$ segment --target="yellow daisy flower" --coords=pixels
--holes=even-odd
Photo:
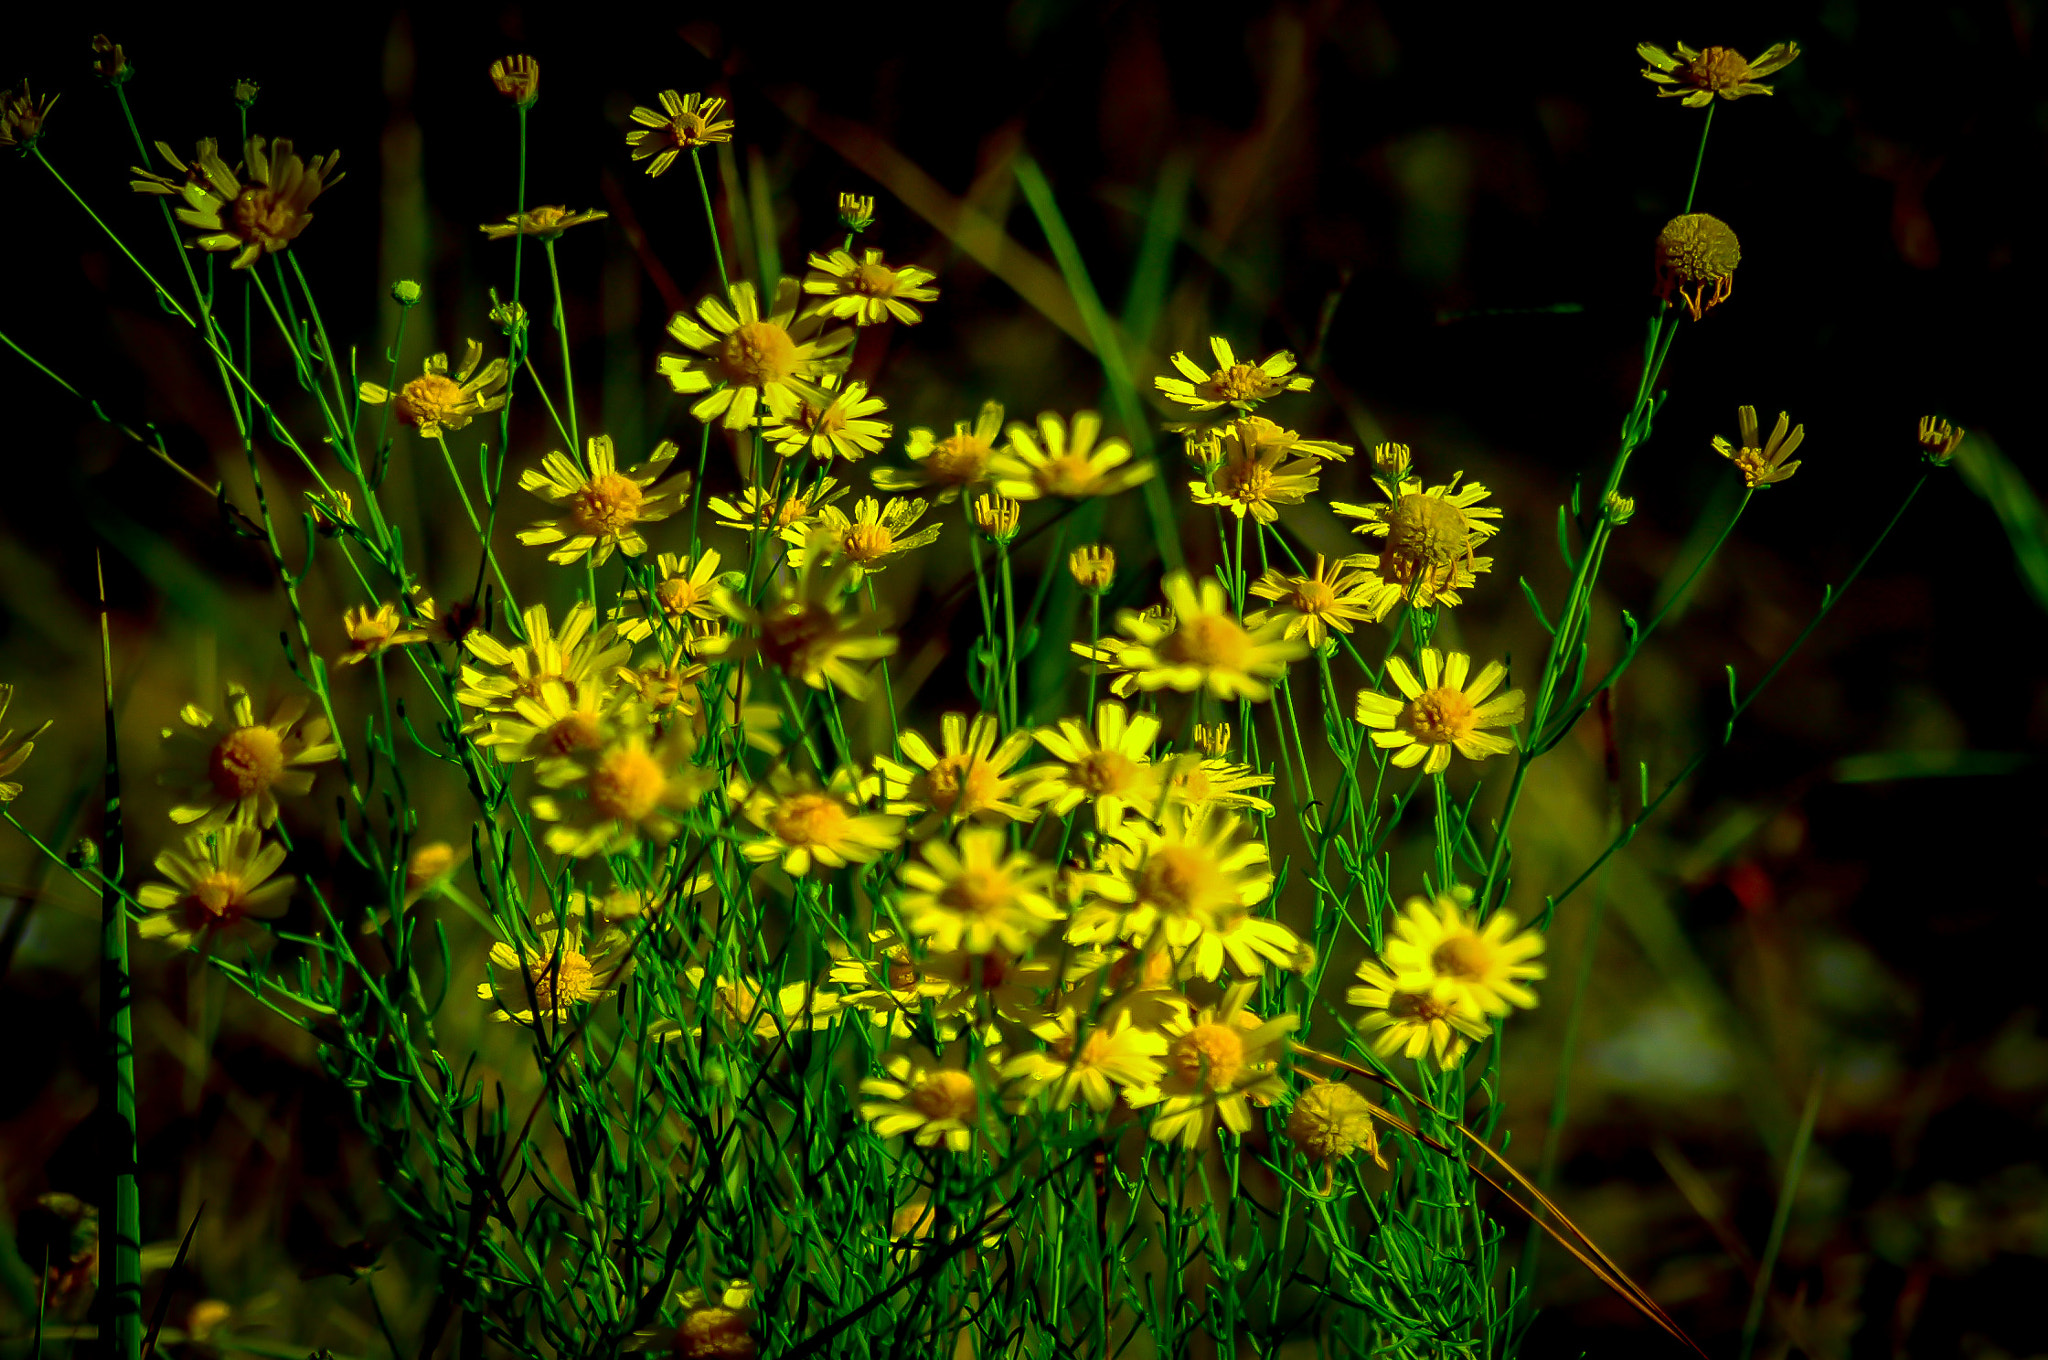
[[[1718,435],[1711,440],[1715,450],[1734,463],[1750,489],[1764,487],[1789,479],[1801,465],[1800,460],[1786,461],[1798,448],[1803,440],[1803,426],[1790,427],[1788,414],[1782,412],[1768,440],[1762,439],[1754,407],[1741,406],[1738,413],[1740,444],[1734,445]]]
[[[878,1137],[888,1138],[908,1133],[919,1147],[942,1146],[952,1152],[966,1152],[980,1129],[982,1118],[982,1089],[988,1079],[987,1071],[971,1071],[961,1064],[942,1062],[926,1049],[911,1049],[888,1056],[883,1063],[885,1077],[864,1079],[860,1084],[861,1116],[871,1122]]]
[[[1271,681],[1283,674],[1288,663],[1308,653],[1307,644],[1287,637],[1285,623],[1273,618],[1249,630],[1235,618],[1223,586],[1210,577],[1197,584],[1184,570],[1167,575],[1161,586],[1172,611],[1168,616],[1125,610],[1118,613],[1117,626],[1134,640],[1100,639],[1094,644],[1072,643],[1072,650],[1120,672],[1110,687],[1117,695],[1127,695],[1133,687],[1146,691],[1168,688],[1184,692],[1204,690],[1224,700],[1243,698],[1262,702],[1271,696]]]
[[[690,619],[714,620],[726,617],[718,599],[717,576],[722,557],[715,549],[707,548],[694,560],[672,553],[658,554],[655,564],[659,579],[652,592],[652,606],[647,593],[633,588],[619,592],[620,604],[638,603],[641,615],[618,623],[618,636],[630,642],[642,642],[655,633],[657,616],[671,629],[688,629]]]
[[[791,565],[800,567],[811,550],[810,541],[822,538],[825,550],[848,563],[848,583],[856,585],[868,574],[884,569],[891,557],[930,544],[941,534],[940,526],[934,524],[913,532],[913,527],[929,507],[922,498],[898,498],[885,505],[872,496],[858,500],[852,519],[835,507],[823,507],[815,525],[803,530],[785,530],[786,539],[805,546],[793,547],[787,557]]]
[[[572,226],[607,218],[609,214],[602,211],[573,212],[561,205],[549,206],[543,205],[510,215],[501,223],[482,224],[479,229],[491,240],[501,240],[516,236],[530,236],[545,240],[556,239]]]
[[[815,525],[823,506],[845,497],[849,489],[828,476],[813,487],[802,487],[800,478],[791,473],[789,480],[792,490],[782,495],[776,482],[767,487],[748,486],[736,497],[712,497],[705,502],[720,525],[746,532],[761,530],[778,533],[791,529],[803,529]]]
[[[633,107],[629,117],[641,127],[628,132],[627,139],[633,161],[654,157],[647,173],[657,177],[666,171],[683,150],[731,140],[734,120],[721,118],[727,101],[722,97],[691,93],[683,96],[670,89],[659,93],[660,111],[641,106]]]
[[[1237,519],[1249,513],[1262,523],[1274,523],[1278,518],[1278,504],[1298,504],[1319,488],[1318,463],[1309,457],[1283,462],[1289,446],[1278,442],[1260,442],[1259,431],[1247,422],[1235,422],[1221,431],[1212,462],[1205,467],[1206,477],[1188,483],[1194,503],[1226,509]]]
[[[163,730],[163,736],[175,745],[160,783],[177,791],[178,802],[170,811],[174,821],[204,830],[242,819],[267,829],[278,820],[277,794],[302,795],[312,790],[314,775],[308,767],[338,759],[341,747],[327,740],[330,728],[325,717],[305,717],[309,702],[300,695],[281,700],[258,722],[250,695],[244,687],[231,683],[226,689],[227,722],[195,704],[188,704],[177,714],[184,731]]]
[[[812,271],[803,280],[804,291],[824,299],[810,304],[810,314],[850,320],[857,326],[873,326],[893,319],[909,325],[921,321],[921,313],[908,303],[936,301],[938,290],[926,287],[937,275],[915,266],[891,267],[883,263],[880,249],[866,249],[858,262],[846,250],[810,254],[808,261]]]
[[[869,395],[867,384],[859,381],[848,382],[841,390],[839,375],[827,373],[818,377],[816,394],[801,394],[793,415],[768,422],[761,431],[780,457],[787,458],[806,452],[820,460],[842,459],[851,463],[879,451],[892,434],[892,423],[871,418],[887,406],[882,399]]]
[[[244,270],[265,255],[285,249],[311,222],[310,204],[323,192],[344,177],[334,172],[339,152],[305,161],[293,151],[291,140],[279,138],[267,147],[263,137],[250,135],[245,146],[245,163],[250,183],[241,182],[242,167],[230,169],[211,140],[201,142],[198,156],[190,167],[170,156],[169,161],[187,176],[181,183],[140,172],[155,185],[142,191],[156,193],[171,189],[186,205],[175,210],[177,219],[201,232],[191,245],[210,252],[238,251],[231,268]]]
[[[1063,915],[1049,894],[1053,871],[1025,851],[1010,851],[1006,833],[994,828],[969,826],[958,832],[957,847],[936,839],[924,843],[921,862],[908,862],[899,873],[906,891],[898,904],[905,926],[932,950],[984,954],[998,948],[1021,956],[1046,929]]]
[[[1128,1090],[1126,1099],[1134,1108],[1158,1108],[1147,1130],[1151,1137],[1193,1148],[1201,1145],[1217,1122],[1240,1136],[1252,1128],[1250,1104],[1269,1105],[1286,1094],[1286,1086],[1277,1069],[1286,1037],[1298,1026],[1298,1016],[1285,1014],[1262,1021],[1246,1008],[1256,984],[1242,981],[1229,987],[1220,1002],[1187,1019],[1168,1019],[1162,1078],[1155,1084]]]
[[[1378,584],[1360,573],[1358,558],[1340,558],[1333,573],[1328,571],[1325,556],[1317,553],[1313,572],[1303,575],[1289,575],[1269,566],[1250,590],[1250,595],[1274,602],[1274,607],[1247,615],[1245,625],[1254,629],[1274,619],[1284,623],[1284,637],[1303,637],[1311,648],[1320,649],[1332,630],[1350,634],[1353,623],[1375,621],[1379,616],[1377,600],[1381,593]]]
[[[1453,752],[1475,761],[1515,750],[1514,738],[1485,730],[1519,724],[1525,713],[1523,692],[1518,689],[1494,695],[1507,674],[1505,665],[1492,661],[1467,685],[1470,655],[1425,647],[1420,655],[1422,674],[1420,681],[1402,657],[1388,657],[1386,672],[1406,701],[1367,690],[1359,691],[1354,718],[1373,730],[1374,745],[1393,750],[1392,763],[1404,768],[1422,764],[1426,774],[1447,769]]]
[[[899,639],[886,631],[887,617],[876,610],[855,607],[849,612],[847,586],[851,565],[812,551],[793,574],[785,572],[770,588],[769,598],[757,609],[728,592],[721,592],[721,604],[740,629],[738,634],[700,644],[699,654],[742,663],[754,658],[816,690],[834,686],[855,700],[865,698],[871,685],[866,665],[896,652]]]
[[[493,968],[511,974],[513,980],[500,985],[495,972],[476,988],[479,1000],[497,1002],[490,1019],[532,1025],[539,1016],[556,1025],[571,1019],[576,1008],[614,995],[630,966],[625,959],[614,965],[610,958],[610,941],[604,934],[592,939],[585,930],[539,930],[533,940],[516,945],[502,940],[494,943],[488,957]]]
[[[630,658],[631,649],[610,625],[594,629],[596,610],[587,602],[578,602],[567,611],[558,631],[550,625],[546,605],[532,605],[522,614],[526,643],[512,648],[483,631],[470,631],[462,643],[474,658],[501,673],[493,674],[464,664],[456,697],[462,705],[488,713],[513,714],[517,698],[537,699],[546,681],[559,681],[575,694],[587,685],[603,691],[616,668]]]
[[[477,738],[477,746],[492,748],[499,762],[514,763],[559,759],[598,750],[610,739],[617,707],[597,685],[580,686],[574,693],[561,680],[542,681],[537,697],[516,696],[512,702],[513,716],[492,719],[485,734]]]
[[[1497,911],[1481,926],[1471,912],[1472,890],[1460,886],[1431,898],[1418,895],[1408,899],[1381,951],[1386,965],[1401,979],[1426,978],[1458,994],[1486,1015],[1507,1015],[1516,1007],[1533,1008],[1537,1002],[1536,994],[1523,983],[1546,976],[1546,966],[1536,960],[1546,946],[1541,934],[1531,929],[1516,933],[1517,919],[1509,912]]]
[[[697,305],[701,322],[679,312],[668,322],[667,334],[695,353],[687,355],[661,354],[656,366],[679,394],[704,393],[690,408],[690,415],[706,423],[721,417],[725,429],[747,429],[765,416],[792,420],[805,398],[827,405],[814,381],[828,373],[844,373],[851,357],[841,354],[856,334],[846,327],[822,333],[818,318],[796,319],[801,288],[793,278],[779,280],[768,312],[763,312],[753,283],[743,280],[730,285],[727,303],[708,296]]]
[[[520,488],[568,511],[564,519],[538,522],[515,535],[524,545],[562,544],[549,553],[549,561],[562,566],[588,556],[593,566],[605,563],[615,549],[629,556],[643,555],[648,545],[636,526],[664,519],[682,507],[673,495],[648,495],[646,489],[666,473],[679,448],[673,441],[662,441],[645,463],[620,471],[611,437],[597,434],[587,441],[587,475],[560,451],[550,451],[540,469],[527,469],[520,474]]]
[[[358,664],[391,648],[429,640],[431,635],[427,630],[405,628],[397,606],[391,603],[382,603],[374,611],[365,605],[344,611],[343,626],[349,643],[337,660],[340,665]]]
[[[773,989],[753,978],[712,977],[702,966],[692,965],[683,969],[685,998],[693,998],[728,1032],[750,1034],[755,1041],[766,1044],[782,1041],[791,1035],[824,1028],[845,1009],[839,994],[820,990],[807,981],[792,982]]]
[[[1426,1053],[1433,1053],[1443,1068],[1455,1067],[1472,1043],[1490,1037],[1491,1026],[1470,995],[1427,978],[1398,978],[1369,960],[1360,964],[1355,972],[1362,985],[1347,989],[1347,1001],[1365,1009],[1359,1025],[1373,1051],[1384,1057],[1402,1056],[1418,1060]]]
[[[260,828],[243,819],[217,828],[197,831],[187,836],[181,849],[167,849],[156,857],[154,866],[170,883],[143,883],[135,895],[140,905],[154,913],[137,927],[142,938],[162,939],[178,948],[212,944],[223,939],[246,939],[256,932],[255,920],[283,915],[294,887],[294,878],[272,878],[287,856],[282,844],[265,842]]]
[[[1426,488],[1418,478],[1378,482],[1388,501],[1378,504],[1331,503],[1336,513],[1363,521],[1353,532],[1386,539],[1379,553],[1363,555],[1359,564],[1380,581],[1373,607],[1381,618],[1401,599],[1412,596],[1414,607],[1427,608],[1462,603],[1459,591],[1492,565],[1492,559],[1476,557],[1474,549],[1498,532],[1501,509],[1478,504],[1490,494],[1482,483],[1459,484],[1462,472],[1446,484]]]
[[[1697,51],[1682,43],[1675,45],[1676,56],[1645,42],[1636,46],[1637,53],[1648,65],[1640,74],[1662,87],[1656,92],[1659,97],[1680,98],[1686,108],[1706,107],[1717,96],[1730,101],[1754,94],[1770,95],[1774,91],[1760,80],[1791,64],[1801,53],[1795,43],[1775,43],[1752,62],[1730,47],[1711,47]]]
[[[1172,811],[1157,828],[1140,821],[1127,821],[1106,838],[1098,867],[1082,876],[1082,886],[1093,900],[1073,917],[1066,936],[1075,945],[1106,944],[1121,940],[1147,952],[1166,952],[1196,975],[1213,978],[1221,971],[1224,955],[1217,930],[1267,899],[1273,884],[1266,845],[1242,833],[1240,818],[1228,813],[1188,813]]]
[[[888,930],[871,931],[868,942],[872,959],[841,954],[830,967],[829,980],[843,986],[842,999],[847,1008],[865,1012],[873,1024],[898,1040],[909,1036],[922,1018],[927,1003],[934,1005],[933,1030],[941,1041],[951,1040],[965,1024],[956,980],[938,971],[944,960],[912,957],[909,947]],[[844,947],[834,944],[835,953]]]
[[[1240,361],[1227,339],[1213,335],[1209,343],[1217,366],[1213,371],[1205,370],[1179,351],[1169,358],[1182,377],[1156,376],[1154,386],[1171,401],[1189,407],[1195,413],[1214,411],[1226,405],[1245,411],[1280,393],[1310,390],[1312,378],[1294,373],[1296,361],[1291,351],[1278,351],[1256,364]]]
[[[914,465],[909,469],[877,468],[872,475],[876,488],[889,491],[936,487],[940,503],[951,503],[962,491],[988,482],[1005,409],[997,402],[985,402],[972,425],[965,421],[955,422],[953,433],[940,439],[930,428],[912,428],[904,452]]]
[[[903,800],[907,810],[922,809],[926,814],[911,831],[917,837],[929,836],[942,825],[964,821],[1031,820],[1035,814],[1018,800],[1024,779],[1010,770],[1030,749],[1032,738],[1028,732],[1014,732],[1000,740],[996,717],[983,713],[970,720],[962,713],[948,713],[942,719],[941,748],[936,751],[920,733],[905,728],[900,734],[899,747],[917,768],[883,757],[876,760],[890,798]]]
[[[543,784],[552,789],[572,789],[583,796],[570,801],[550,795],[535,796],[530,805],[536,817],[555,824],[546,833],[545,844],[556,853],[579,858],[626,851],[637,846],[643,835],[664,844],[677,832],[676,816],[696,806],[713,779],[710,771],[686,764],[690,742],[674,728],[652,743],[646,731],[628,730],[599,748],[542,763],[537,772]]]
[[[1152,462],[1127,467],[1133,453],[1127,441],[1116,437],[1096,444],[1102,421],[1094,411],[1077,412],[1070,425],[1054,412],[1039,415],[1036,434],[1022,423],[1010,424],[1007,443],[992,459],[988,470],[997,495],[1021,501],[1052,497],[1079,499],[1114,495],[1144,482],[1157,470]]]
[[[636,695],[650,723],[662,731],[673,716],[693,720],[691,729],[700,739],[706,732],[701,682],[708,669],[704,664],[665,661],[654,655],[637,666],[619,668],[614,675],[620,684]]]
[[[1148,810],[1157,804],[1160,790],[1159,772],[1149,756],[1162,724],[1154,715],[1143,713],[1132,714],[1122,703],[1106,700],[1097,706],[1092,732],[1081,718],[1064,718],[1051,727],[1037,729],[1032,735],[1055,759],[1023,771],[1020,776],[1028,782],[1024,797],[1058,817],[1065,817],[1084,801],[1090,803],[1096,828],[1106,831],[1119,825],[1130,807]]]
[[[498,411],[509,398],[502,390],[508,379],[506,360],[498,357],[478,371],[484,350],[473,340],[466,342],[464,361],[451,379],[447,355],[439,352],[426,359],[422,376],[405,383],[395,395],[377,383],[360,382],[357,394],[364,403],[377,404],[392,402],[400,421],[416,426],[423,437],[436,438],[446,431],[463,429],[476,416]]]
[[[784,871],[796,877],[808,873],[814,864],[828,869],[870,861],[902,844],[904,818],[893,814],[864,812],[861,807],[873,790],[873,780],[861,780],[851,767],[841,766],[821,789],[813,776],[779,767],[771,772],[765,784],[734,783],[729,792],[732,800],[763,834],[740,847],[746,859],[759,863],[778,860]]]
[[[1276,777],[1224,759],[1187,753],[1175,757],[1165,764],[1165,792],[1169,801],[1194,812],[1210,808],[1248,808],[1270,816],[1274,810],[1272,802],[1250,791],[1272,786]]]
[[[1044,1092],[1055,1109],[1084,1100],[1098,1113],[1106,1113],[1116,1104],[1118,1090],[1155,1087],[1165,1075],[1161,1059],[1169,1045],[1165,1035],[1136,1026],[1128,1009],[1107,1010],[1081,1037],[1081,1017],[1070,1007],[1053,1017],[1030,1026],[1032,1033],[1049,1044],[1045,1050],[1023,1052],[1009,1059],[1002,1068],[1003,1079],[1022,1083],[1032,1093]]]
[[[10,802],[20,794],[22,786],[17,782],[10,782],[7,777],[20,769],[34,749],[34,741],[52,725],[47,719],[41,726],[22,736],[0,727],[0,803]],[[0,721],[4,718],[14,692],[12,684],[0,684]]]

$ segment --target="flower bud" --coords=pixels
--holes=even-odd
[[[514,54],[493,61],[489,72],[491,81],[498,92],[515,103],[519,109],[530,109],[538,100],[539,64],[529,54]]]
[[[1626,524],[1633,516],[1635,509],[1635,502],[1633,498],[1621,496],[1617,493],[1610,493],[1603,499],[1603,517],[1610,526],[1618,526]]]
[[[863,232],[873,225],[875,214],[875,198],[868,196],[840,193],[838,201],[838,216],[841,223],[848,231],[856,233]]]
[[[984,535],[999,544],[1006,544],[1014,538],[1017,532],[1021,510],[1021,504],[1014,499],[983,495],[976,498],[974,505],[974,521]]]
[[[1967,431],[1961,427],[1952,427],[1948,421],[1934,416],[1924,416],[1918,422],[1918,443],[1928,464],[1939,467],[1947,465],[1964,440]]]
[[[411,280],[398,280],[391,285],[390,294],[394,302],[406,309],[418,304],[421,299],[423,291],[420,284]]]
[[[103,82],[111,86],[123,84],[133,76],[133,69],[128,62],[121,45],[113,42],[103,33],[92,37],[90,48],[93,54],[92,69]]]
[[[1098,596],[1107,592],[1113,580],[1116,562],[1114,550],[1105,543],[1079,547],[1069,555],[1068,568],[1076,583],[1085,591]]]
[[[259,84],[251,78],[240,78],[232,86],[232,98],[244,110],[251,108],[257,100],[260,90]]]

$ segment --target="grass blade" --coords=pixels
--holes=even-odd
[[[1740,1360],[1749,1360],[1762,1322],[1776,1260],[1781,1250],[1791,1211],[1803,1170],[1805,1155],[1810,1145],[1823,1091],[1825,1076],[1823,1071],[1814,1078],[1787,1161],[1776,1209],[1758,1271],[1743,1332]]]
[[[120,772],[112,679],[111,648],[103,570],[96,552],[103,675],[105,751],[105,809],[101,853],[105,884],[102,894],[100,1002],[104,1057],[99,1115],[108,1179],[102,1188],[101,1231],[113,1233],[109,1250],[103,1251],[103,1280],[96,1307],[101,1313],[106,1353],[117,1360],[141,1360],[141,1240],[136,1163],[136,1100],[133,1061],[133,1025],[126,911],[119,885],[124,877]]]

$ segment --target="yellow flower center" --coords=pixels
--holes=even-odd
[[[1008,876],[998,868],[966,867],[942,889],[939,895],[940,902],[951,909],[972,915],[993,916],[1011,906],[1016,893]]]
[[[1257,399],[1269,394],[1270,383],[1264,371],[1256,365],[1240,362],[1228,368],[1216,370],[1209,379],[1209,386],[1217,399],[1228,402]]]
[[[769,828],[784,844],[794,847],[809,847],[832,844],[841,838],[849,819],[846,807],[838,798],[822,793],[799,793],[783,798],[771,811],[768,818]]]
[[[1464,512],[1444,497],[1411,492],[1398,498],[1388,517],[1388,542],[1381,561],[1386,576],[1400,584],[1409,584],[1421,576],[1432,580],[1454,576],[1460,560],[1466,558],[1470,550],[1470,530]]]
[[[641,487],[631,479],[618,473],[607,473],[594,478],[570,498],[571,517],[579,532],[603,538],[617,538],[638,522],[645,497]]]
[[[1446,1021],[1454,1012],[1453,1002],[1446,1000],[1439,1000],[1421,992],[1394,992],[1388,1001],[1387,1010],[1396,1019],[1425,1024]]]
[[[601,743],[600,724],[597,715],[584,711],[576,711],[554,723],[544,734],[543,745],[556,755],[568,755],[578,751],[596,749]]]
[[[596,989],[594,969],[588,959],[576,950],[564,949],[558,962],[549,951],[529,955],[529,972],[536,1012],[552,1012],[566,1006],[589,1000]]]
[[[1088,494],[1097,479],[1090,461],[1084,454],[1068,453],[1048,460],[1035,474],[1036,483],[1044,494],[1071,497],[1081,497]]]
[[[1229,460],[1217,471],[1216,480],[1218,489],[1231,498],[1245,504],[1256,504],[1266,502],[1271,496],[1275,480],[1272,470],[1262,462],[1246,460]]]
[[[1096,1028],[1082,1043],[1078,1055],[1072,1058],[1072,1064],[1078,1071],[1102,1067],[1116,1056],[1117,1043],[1100,1028]],[[1072,1048],[1072,1036],[1064,1036],[1070,1053]]]
[[[794,341],[784,327],[768,321],[756,321],[739,325],[724,341],[719,353],[718,362],[727,380],[737,386],[763,387],[785,380],[793,374],[799,362]]]
[[[267,250],[276,250],[298,234],[303,225],[299,214],[289,201],[267,187],[253,185],[244,188],[233,203],[233,234],[245,242],[261,243]]]
[[[1308,578],[1295,582],[1285,602],[1288,607],[1304,615],[1321,615],[1333,612],[1337,604],[1337,595],[1328,583],[1318,579]]]
[[[1470,734],[1475,728],[1473,703],[1462,691],[1445,686],[1426,691],[1407,705],[1401,720],[1403,728],[1419,741],[1432,744],[1446,744]]]
[[[844,555],[852,562],[866,564],[880,559],[894,550],[895,540],[893,532],[885,525],[863,522],[852,525],[844,537],[842,545]]]
[[[600,819],[632,823],[643,821],[655,811],[668,785],[668,774],[650,752],[638,747],[628,746],[607,753],[598,762],[588,779],[587,793],[590,806]]]
[[[1734,49],[1723,47],[1707,47],[1687,66],[1685,80],[1697,88],[1719,91],[1745,82],[1750,76],[1750,64]]]
[[[747,1319],[742,1313],[721,1307],[707,1307],[694,1310],[687,1315],[678,1331],[676,1346],[678,1355],[688,1360],[750,1360],[757,1352],[748,1328]]]
[[[967,753],[943,756],[922,778],[924,800],[937,811],[955,816],[965,816],[989,805],[996,797],[1000,776],[986,763]]]
[[[799,405],[795,423],[813,437],[828,437],[843,433],[848,425],[844,407],[836,399],[821,408],[806,402]]]
[[[1445,938],[1431,954],[1431,965],[1439,974],[1462,981],[1475,981],[1485,976],[1492,958],[1492,951],[1481,937],[1468,931]]]
[[[908,959],[891,959],[887,968],[887,988],[894,992],[906,992],[915,987],[919,979],[918,969]]]
[[[911,1089],[908,1095],[908,1103],[932,1122],[949,1121],[968,1123],[975,1118],[978,1108],[978,1094],[974,1080],[968,1073],[955,1070],[943,1070],[931,1073]]]
[[[540,206],[529,211],[526,215],[525,227],[532,232],[544,232],[554,227],[570,214],[565,206]]]
[[[1138,782],[1140,765],[1117,750],[1097,750],[1085,755],[1070,768],[1070,776],[1073,782],[1093,797],[1120,794],[1131,788]]]
[[[941,483],[964,484],[983,480],[993,451],[991,442],[970,433],[956,433],[938,441],[921,464],[928,476]]]
[[[831,637],[837,629],[837,622],[830,610],[820,605],[797,602],[763,614],[759,647],[765,661],[786,672],[796,670],[814,646]]]
[[[285,771],[286,761],[283,740],[279,733],[267,726],[255,725],[232,730],[214,747],[209,759],[209,776],[216,793],[224,799],[238,800],[254,796],[271,786]]]
[[[406,878],[408,891],[421,891],[454,867],[457,857],[455,848],[444,842],[434,842],[416,849],[409,861]]]
[[[898,279],[895,271],[878,262],[863,262],[844,278],[844,286],[847,291],[869,297],[886,298],[894,295],[898,286]]]
[[[1171,662],[1207,669],[1243,670],[1252,648],[1250,636],[1236,621],[1222,614],[1209,614],[1185,619],[1160,645],[1161,654]]]
[[[655,591],[656,599],[666,613],[673,616],[682,615],[700,604],[707,597],[688,577],[674,576],[665,579],[658,584]]]
[[[199,878],[188,891],[188,899],[217,921],[238,914],[246,888],[239,873],[223,869],[216,869]]]
[[[401,419],[417,426],[451,424],[466,398],[460,385],[443,373],[428,373],[406,383],[400,390],[396,403],[397,412]]]
[[[1163,844],[1153,849],[1136,876],[1137,905],[1149,906],[1169,916],[1188,917],[1211,909],[1224,894],[1224,885],[1219,882],[1214,862],[1208,855],[1184,845]]]
[[[1223,1092],[1233,1089],[1245,1065],[1246,1054],[1242,1036],[1231,1027],[1210,1022],[1197,1025],[1188,1033],[1174,1040],[1168,1050],[1167,1062],[1182,1080],[1192,1086],[1205,1086],[1212,1091]]]
[[[1208,801],[1216,795],[1215,784],[1204,764],[1187,760],[1173,777],[1172,784],[1178,796],[1188,804],[1199,805]]]
[[[708,144],[706,134],[710,124],[708,119],[696,112],[686,111],[671,117],[668,132],[678,147],[685,148]]]

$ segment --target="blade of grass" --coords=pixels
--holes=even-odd
[[[1779,1255],[1802,1174],[1805,1155],[1810,1145],[1824,1088],[1825,1070],[1814,1077],[1786,1164],[1777,1204],[1758,1270],[1743,1331],[1739,1360],[1749,1360],[1759,1332],[1769,1295],[1771,1278]]]
[[[148,1330],[142,1345],[142,1351],[145,1356],[153,1354],[164,1321],[172,1291],[168,1277],[153,1310]],[[168,1274],[174,1278],[176,1272],[184,1263],[196,1228],[204,1209],[203,1201],[196,1211],[180,1243]]]
[[[1966,485],[1989,505],[2008,537],[2021,578],[2036,601],[2048,610],[2048,512],[2026,478],[1994,442],[1980,434],[1971,434],[1961,445],[1953,460]]]
[[[1153,455],[1150,417],[1139,400],[1120,332],[1105,310],[1047,180],[1032,158],[1019,154],[1013,166],[1017,179],[1048,241],[1089,334],[1109,389],[1111,400],[1139,457]],[[1162,480],[1155,475],[1143,484],[1144,503],[1162,563],[1170,572],[1186,565],[1180,547],[1173,508]]]
[[[139,1198],[136,1177],[136,1106],[127,917],[119,885],[124,876],[120,771],[112,679],[111,646],[103,568],[96,550],[103,689],[105,748],[105,809],[101,853],[104,870],[100,954],[100,1021],[104,1047],[99,1117],[104,1141],[106,1174],[101,1209],[103,1229],[112,1231],[111,1249],[102,1254],[106,1274],[96,1305],[102,1315],[107,1354],[117,1360],[141,1360],[141,1288]]]

